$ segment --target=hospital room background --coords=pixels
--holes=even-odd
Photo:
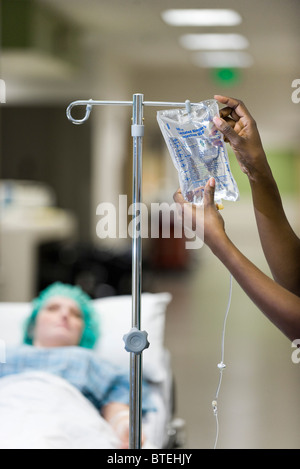
[[[297,89],[300,85],[300,37],[299,28],[300,4],[298,0],[255,0],[250,2],[202,0],[1,0],[1,35],[0,78],[3,86],[0,113],[0,194],[1,214],[0,301],[8,303],[28,302],[43,288],[56,280],[78,284],[95,299],[131,294],[131,237],[100,238],[96,229],[99,218],[97,208],[103,201],[118,207],[120,195],[125,195],[129,207],[132,197],[132,153],[130,107],[95,107],[88,121],[82,126],[71,125],[66,116],[66,107],[77,99],[131,100],[134,93],[142,93],[147,101],[199,102],[220,94],[241,98],[255,118],[290,221],[296,232],[300,235],[300,104]],[[142,293],[170,293],[172,298],[165,315],[165,346],[170,353],[174,385],[174,414],[181,429],[183,448],[211,448],[215,440],[215,421],[211,405],[218,384],[222,329],[229,293],[229,273],[205,246],[197,250],[186,250],[184,239],[172,236],[173,225],[170,220],[170,238],[143,238]],[[219,400],[219,448],[300,448],[300,364],[293,362],[291,344],[262,314],[234,281],[225,342],[225,369]],[[149,107],[144,110],[143,169],[142,200],[149,208],[153,202],[172,202],[179,180],[156,120],[157,109]],[[231,170],[240,190],[240,201],[225,203],[222,212],[228,233],[237,246],[266,274],[270,275],[259,241],[248,182],[227,144]],[[220,9],[232,11],[235,22],[217,25],[173,24],[165,12],[171,9]],[[215,45],[214,41],[219,34],[231,35],[235,43]],[[81,118],[85,109],[78,109],[74,114]],[[202,34],[202,42],[192,36]],[[151,354],[151,346],[143,354]]]

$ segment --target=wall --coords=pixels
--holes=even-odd
[[[45,105],[27,106],[11,106],[7,105],[1,109],[1,133],[2,137],[0,142],[2,158],[1,179],[15,179],[39,181],[48,184],[54,189],[57,199],[57,207],[72,211],[80,222],[79,231],[81,240],[90,240],[90,213],[91,195],[90,191],[91,179],[91,146],[90,142],[91,128],[89,123],[80,127],[75,127],[66,119],[64,106],[49,106]]]

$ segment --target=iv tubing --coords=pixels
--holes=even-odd
[[[219,381],[216,392],[214,400],[212,404],[215,417],[216,421],[216,435],[215,440],[214,449],[216,449],[218,441],[219,433],[218,406],[218,400],[223,374],[225,367],[224,361],[225,349],[225,334],[227,321],[230,308],[231,304],[232,292],[232,276],[230,273],[230,280],[229,295],[227,307],[224,319],[222,335],[221,350],[221,361],[218,365],[220,372]]]

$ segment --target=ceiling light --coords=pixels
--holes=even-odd
[[[205,52],[195,53],[192,58],[194,64],[202,67],[221,68],[228,68],[226,67],[239,68],[250,67],[253,63],[253,59],[251,55],[245,52],[229,52]]]
[[[241,23],[242,19],[240,15],[236,11],[227,9],[171,9],[164,11],[161,15],[163,20],[168,24],[175,26],[234,26]]]
[[[219,50],[230,49],[238,50],[247,48],[249,45],[248,39],[243,36],[238,34],[187,34],[180,37],[179,41],[182,47],[191,50],[200,50],[198,49],[211,50],[215,49]]]

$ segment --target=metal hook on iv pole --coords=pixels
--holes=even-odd
[[[78,106],[82,104],[77,104],[81,102],[74,102],[69,105],[66,112],[67,116],[67,117],[73,124],[77,124],[78,125],[82,124],[88,120],[90,116],[90,114],[92,110],[92,106],[93,105],[84,103],[83,105],[86,105],[86,109],[85,116],[81,119],[74,119],[71,113],[72,110],[74,106]]]
[[[129,106],[133,106],[133,101],[101,101],[95,100],[89,99],[91,100],[80,100],[72,102],[68,107],[66,113],[69,120],[74,124],[78,125],[82,124],[88,120],[90,116],[93,106],[102,105],[108,105]],[[184,102],[173,102],[151,101],[143,101],[141,106],[148,106],[167,107],[165,106],[174,107],[185,107],[188,113],[192,112],[191,111],[191,107],[195,103],[191,103],[188,99]],[[85,116],[81,119],[75,119],[72,115],[72,111],[74,107],[80,107],[85,106],[86,107]]]
[[[80,100],[72,102],[68,107],[66,111],[67,117],[72,123],[76,125],[80,125],[87,121],[89,119],[93,106],[100,105],[106,105],[131,106],[133,105],[133,101],[101,101],[95,100],[89,99],[91,100]],[[85,115],[82,119],[75,119],[72,115],[72,111],[74,107],[81,107],[86,106]]]

